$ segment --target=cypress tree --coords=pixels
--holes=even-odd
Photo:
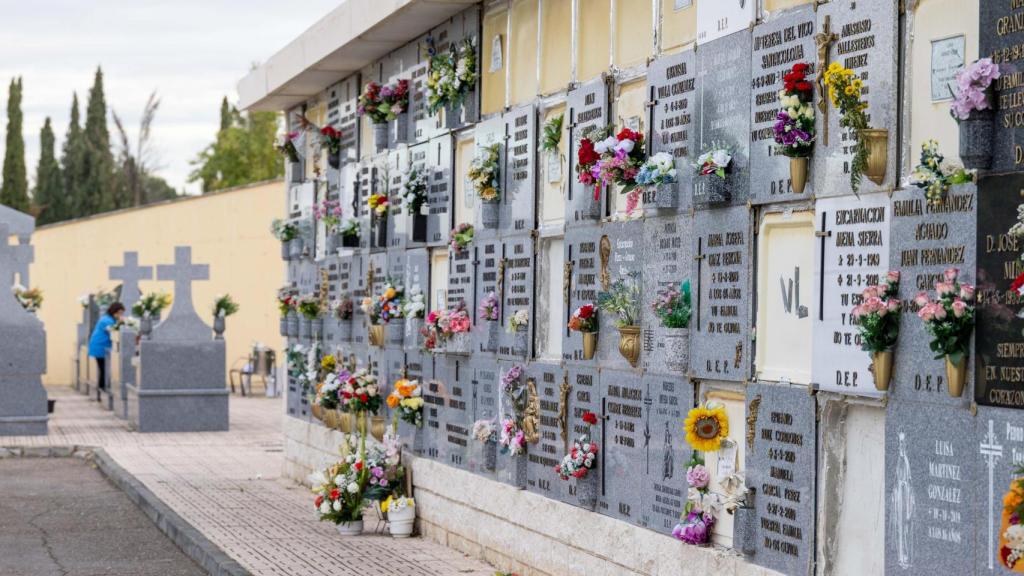
[[[8,122],[7,127],[5,152],[3,166],[3,181],[0,190],[0,203],[27,213],[30,207],[24,152],[24,142],[22,132],[23,119],[21,110],[22,90],[23,85],[21,78],[14,78],[10,83],[7,107]]]
[[[56,222],[67,218],[67,204],[63,189],[63,184],[59,166],[54,153],[55,140],[50,118],[46,117],[44,125],[40,133],[40,154],[36,177],[36,185],[33,197],[36,205],[43,209],[38,221],[42,224]]]
[[[86,145],[80,122],[79,103],[75,92],[71,108],[71,120],[64,140],[61,160],[67,211],[63,219],[80,217],[88,214],[88,200],[84,195],[84,182]]]
[[[220,111],[220,127],[219,131],[223,132],[225,130],[231,127],[233,123],[232,112],[231,107],[226,96],[224,96],[222,100]]]
[[[107,109],[104,95],[102,70],[97,68],[94,84],[90,91],[87,107],[84,135],[86,143],[86,150],[84,172],[84,194],[89,214],[107,211],[121,207],[122,203],[118,200],[115,188],[114,173],[114,161],[110,146],[110,138],[107,123]]]

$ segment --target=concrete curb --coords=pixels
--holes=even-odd
[[[138,480],[119,465],[101,448],[73,446],[69,447],[21,448],[0,448],[0,459],[10,457],[78,457],[92,461],[110,482],[123,491],[157,527],[175,543],[183,552],[212,576],[251,576],[250,572],[243,567],[170,508]]]

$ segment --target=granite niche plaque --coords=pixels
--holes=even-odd
[[[526,367],[526,378],[534,380],[538,398],[539,415],[538,421],[539,442],[530,445],[527,453],[528,463],[527,467],[528,475],[527,490],[558,500],[567,501],[570,482],[561,480],[554,470],[568,452],[574,439],[569,430],[569,417],[570,387],[567,375],[562,367],[556,364],[534,363]]]
[[[472,388],[473,408],[469,442],[467,453],[468,462],[467,469],[478,474],[492,478],[496,477],[498,457],[497,431],[493,442],[487,443],[481,442],[472,435],[473,423],[480,420],[485,420],[493,423],[498,432],[501,418],[499,398],[500,390],[499,380],[500,376],[500,369],[497,363],[492,359],[475,356],[471,360],[473,372]],[[492,460],[488,452],[493,454]]]
[[[1024,104],[1024,84],[1016,80],[1024,62],[1024,54],[1019,48],[1024,39],[1024,28],[1020,24],[1020,6],[1013,2],[986,1],[979,4],[978,58],[989,58],[1000,67],[1003,76],[993,83],[995,90],[995,111],[993,138],[991,142],[992,162],[991,171],[996,172],[1021,171],[1021,166],[1024,162],[1024,117],[1019,110]]]
[[[441,385],[438,394],[444,403],[438,405],[439,413],[439,436],[437,444],[440,451],[439,460],[447,464],[459,468],[467,468],[469,461],[468,453],[473,421],[473,411],[474,405],[472,384],[474,376],[469,360],[457,357],[449,357],[435,360],[443,364],[435,370],[443,370],[442,375],[435,374],[434,383]]]
[[[677,54],[660,57],[651,63],[647,71],[647,88],[650,105],[651,147],[653,153],[667,153],[673,156],[677,173],[677,210],[681,211],[690,206],[693,174],[691,164],[696,158],[694,146],[697,140],[696,121],[697,98],[696,83],[696,60],[694,50],[685,50]],[[643,205],[648,206],[653,203],[645,196]]]
[[[451,203],[453,184],[452,178],[454,158],[452,151],[452,141],[450,135],[443,135],[432,139],[427,143],[426,166],[428,170],[427,198],[428,210],[427,233],[427,242],[429,246],[444,246],[448,241],[448,235],[453,226],[451,212]],[[418,155],[413,153],[413,163],[417,162]]]
[[[504,230],[513,233],[526,233],[533,229],[535,221],[535,196],[537,173],[537,115],[535,107],[531,104],[513,109],[503,116],[506,126],[506,147],[504,171],[504,187],[502,198],[500,227]]]
[[[601,488],[598,509],[601,513],[634,524],[640,524],[643,513],[641,500],[643,492],[637,489],[636,480],[645,467],[645,442],[650,440],[643,435],[650,430],[645,428],[644,386],[638,373],[630,371],[602,370],[600,377],[602,394],[601,399],[601,416],[598,441],[603,450],[599,451]]]
[[[471,306],[474,300],[478,305],[470,310],[473,328],[474,350],[478,353],[492,353],[496,351],[497,344],[504,330],[503,320],[506,316],[504,308],[500,304],[504,287],[503,280],[500,276],[505,266],[502,241],[494,239],[475,241],[470,250],[475,249],[475,297],[467,302],[467,306]],[[499,300],[499,312],[497,320],[492,321],[481,319],[479,307],[482,302],[492,291]],[[491,330],[497,330],[498,337],[491,342]],[[451,285],[448,292],[451,293]]]
[[[502,330],[497,351],[499,357],[521,360],[532,356],[532,344],[536,321],[533,304],[534,276],[534,242],[531,235],[507,236],[504,241],[504,254],[499,294],[502,308]],[[526,311],[528,315],[528,323],[525,336],[526,346],[525,353],[520,353],[515,346],[516,335],[507,330],[510,317],[520,311]]]
[[[643,258],[643,299],[642,366],[648,373],[685,375],[689,368],[689,340],[690,328],[666,327],[650,306],[658,296],[658,292],[673,286],[682,292],[682,283],[689,281],[691,290],[691,307],[694,301],[693,290],[696,284],[690,277],[693,254],[693,219],[686,215],[648,218],[644,221],[645,251]],[[691,312],[690,318],[691,326],[695,314]]]
[[[579,361],[597,364],[596,358],[584,361],[582,334],[571,331],[565,326],[574,310],[586,304],[597,305],[597,298],[600,287],[599,277],[601,262],[600,248],[602,235],[601,228],[594,226],[586,227],[571,227],[566,229],[564,245],[565,253],[563,276],[563,296],[565,300],[565,318],[561,320],[563,327],[563,359],[567,361]],[[604,256],[605,262],[610,256],[610,243]],[[607,322],[599,316],[599,327]]]
[[[578,154],[580,140],[586,136],[590,130],[603,128],[608,124],[609,111],[607,86],[601,77],[581,85],[566,96],[568,132],[570,147],[565,177],[569,182],[565,221],[567,227],[582,225],[599,220],[605,213],[606,193],[596,193],[593,186],[586,186],[579,182],[575,170]]]
[[[688,411],[694,404],[694,386],[684,377],[646,373],[642,379],[643,405],[642,446],[643,454],[642,469],[644,481],[641,491],[642,509],[639,518],[639,524],[663,534],[670,534],[677,523],[686,503],[688,490],[685,465],[690,457],[691,450],[685,440],[685,432],[680,423],[684,422]]]

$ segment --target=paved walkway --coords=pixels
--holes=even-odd
[[[231,432],[213,433],[144,434],[130,432],[124,423],[70,388],[49,388],[50,397],[58,400],[47,437],[0,437],[0,446],[101,446],[120,465],[193,526],[254,575],[297,576],[457,575],[493,576],[495,570],[460,553],[425,539],[396,540],[387,536],[367,535],[356,538],[341,538],[331,525],[316,521],[308,492],[281,475],[284,460],[281,427],[284,409],[279,399],[231,397]]]

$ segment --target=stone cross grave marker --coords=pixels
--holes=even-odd
[[[10,271],[0,277],[10,277],[12,286],[16,281],[26,287],[30,287],[29,266],[34,260],[34,250],[30,243],[30,238],[35,228],[35,220],[30,216],[6,206],[0,205],[0,224],[6,225],[7,231],[0,238],[12,251],[12,263]],[[7,238],[12,235],[17,237],[17,244],[7,244]]]
[[[141,295],[138,283],[142,280],[151,280],[153,276],[153,268],[149,266],[139,266],[138,252],[126,250],[123,254],[123,266],[109,266],[108,271],[108,277],[112,280],[118,280],[122,281],[121,301],[128,310],[138,301]]]
[[[157,281],[174,281],[174,300],[167,318],[153,330],[153,340],[197,340],[210,337],[211,330],[195,311],[192,298],[192,282],[196,280],[209,280],[209,264],[193,264],[191,247],[178,245],[175,249],[175,263],[171,265],[157,265]]]

